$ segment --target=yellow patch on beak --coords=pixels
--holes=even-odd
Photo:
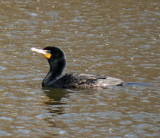
[[[50,59],[52,55],[50,54],[52,53],[46,53],[42,55],[44,55],[44,57],[47,57],[45,58]]]
[[[52,54],[47,52],[47,50],[44,50],[35,48],[31,48],[31,51],[35,52],[40,53],[45,57],[48,59],[50,59],[52,55]]]

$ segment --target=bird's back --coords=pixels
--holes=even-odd
[[[107,76],[97,75],[84,74],[72,73],[68,73],[64,75],[53,84],[54,86],[55,87],[70,88],[68,87],[73,88],[82,88],[97,87],[101,87],[116,86],[123,85],[124,82],[120,79]]]

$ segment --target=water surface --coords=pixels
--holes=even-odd
[[[118,1],[114,0],[110,1],[89,0],[73,1],[56,0],[36,1],[30,0],[23,2],[16,0],[12,1],[6,0],[1,2],[0,7],[0,30],[1,28],[0,40],[1,44],[0,49],[1,58],[0,73],[1,78],[0,83],[0,136],[19,137],[90,137],[158,137],[160,130],[159,123],[160,119],[159,114],[159,93],[160,87],[159,82],[160,78],[159,69],[159,65],[160,53],[159,49],[160,39],[160,26],[159,15],[160,17],[159,1],[150,0],[142,1],[130,1],[122,0]],[[116,87],[104,89],[41,89],[41,82],[49,68],[46,59],[40,55],[32,54],[30,50],[31,47],[43,48],[51,45],[57,46],[65,51],[67,59],[67,66],[65,72],[71,72],[95,74],[102,74],[120,78],[127,82],[153,83],[154,85]]]

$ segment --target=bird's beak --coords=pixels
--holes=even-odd
[[[51,57],[51,53],[48,53],[47,50],[40,49],[36,48],[32,47],[34,48],[31,48],[31,51],[36,52],[41,54],[48,59],[52,58]]]

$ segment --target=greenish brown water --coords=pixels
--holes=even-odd
[[[100,137],[132,137],[136,138],[143,137],[158,137],[160,130],[159,124],[160,118],[159,102],[160,78],[159,68],[160,50],[159,46],[160,42],[160,23],[159,18],[160,14],[159,1],[150,0],[142,1],[138,1],[114,0],[110,1],[94,0],[69,1],[61,0],[48,0],[44,1],[40,0],[29,0],[24,2],[16,0],[5,0],[0,2],[0,31],[0,52],[1,56],[0,75],[1,76],[0,83],[0,136],[17,137]],[[41,82],[48,70],[48,62],[40,55],[33,55],[29,48],[34,47],[42,48],[46,46],[57,46],[65,51],[67,58],[67,66],[65,72],[71,72],[95,74],[102,74],[120,78],[127,82],[152,83],[155,85],[141,86],[129,86],[104,89],[42,89]]]

